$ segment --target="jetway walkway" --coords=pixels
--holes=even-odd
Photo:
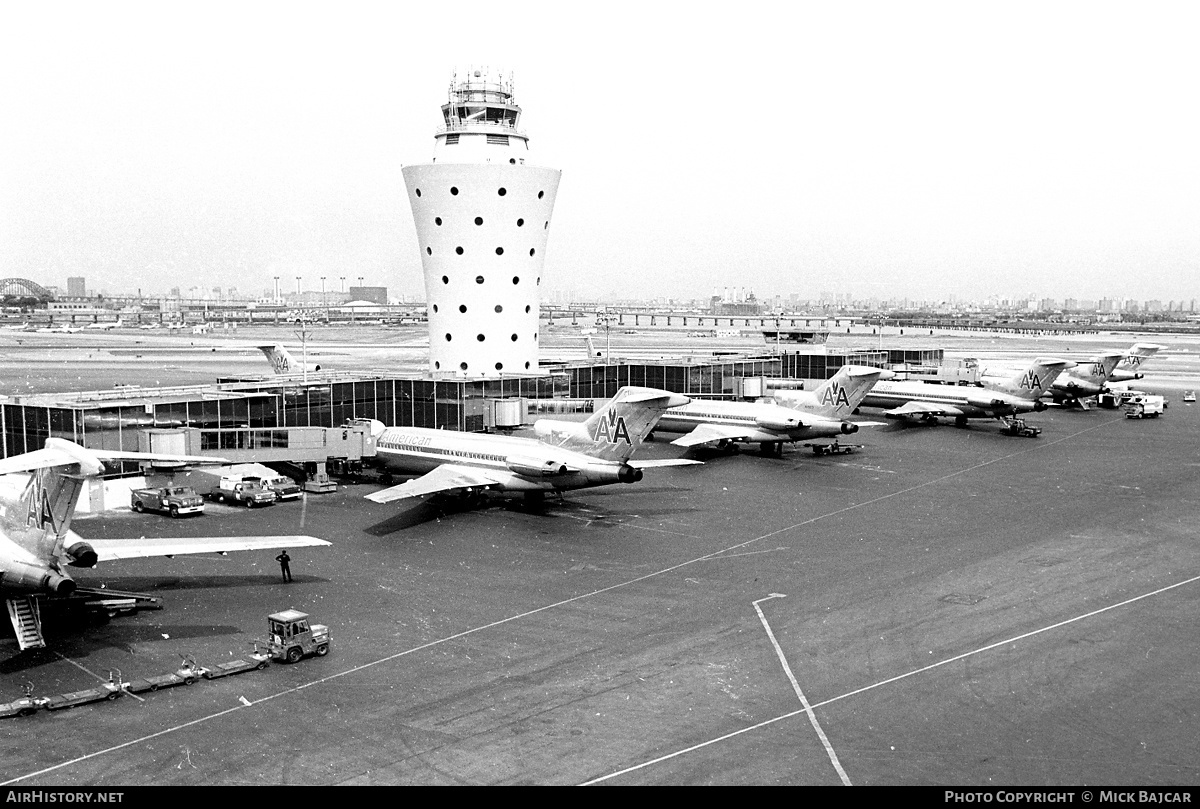
[[[326,467],[330,461],[354,465],[376,455],[375,440],[367,424],[355,424],[336,428],[314,427],[266,428],[158,428],[141,431],[139,438],[139,451],[186,455],[207,455],[226,459],[232,463],[293,464],[306,470],[304,489],[311,492],[331,492],[336,486],[329,478]]]

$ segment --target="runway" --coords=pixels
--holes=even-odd
[[[183,652],[210,663],[242,655],[265,630],[266,613],[293,606],[332,628],[333,652],[322,659],[67,711],[7,721],[0,747],[0,783],[27,786],[171,784],[722,784],[1189,785],[1200,780],[1193,715],[1200,698],[1195,620],[1199,603],[1200,411],[1175,399],[1163,418],[1142,423],[1108,410],[1052,410],[1029,417],[1045,431],[1036,439],[1003,437],[994,425],[865,428],[854,437],[867,446],[853,455],[822,457],[791,447],[781,456],[697,454],[704,466],[649,470],[640,484],[581,491],[537,510],[495,499],[479,509],[450,513],[431,503],[376,505],[362,496],[378,487],[363,483],[254,512],[216,505],[190,521],[122,513],[76,519],[83,537],[311,532],[335,545],[293,555],[294,584],[281,584],[273,552],[116,563],[79,576],[81,584],[160,594],[166,607],[90,627],[51,623],[49,649],[18,654],[13,640],[0,640],[0,699],[14,698],[27,680],[46,694],[85,688],[118,667],[126,678],[171,671]],[[1145,388],[1161,370],[1174,391],[1200,379],[1192,350],[1151,366]],[[1077,343],[1038,341],[1039,354],[1127,345],[1124,336]],[[680,449],[657,439],[645,457],[676,457]],[[988,350],[1019,357],[1029,346],[1015,340]],[[991,343],[955,348],[974,357]],[[1188,341],[1153,340],[1187,350]]]

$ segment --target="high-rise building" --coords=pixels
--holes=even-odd
[[[67,295],[70,297],[86,297],[86,285],[84,277],[68,277],[67,282]]]
[[[561,171],[532,164],[527,137],[518,127],[521,110],[514,101],[512,80],[481,69],[451,79],[448,102],[442,106],[443,124],[437,131],[432,162],[402,169],[415,221],[425,283],[430,339],[430,370],[435,374],[489,376],[538,370],[539,294],[548,230]]]

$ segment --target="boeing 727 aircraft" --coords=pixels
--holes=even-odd
[[[88,449],[67,440],[48,438],[44,449],[0,460],[0,475],[31,472],[21,494],[14,499],[0,494],[0,594],[4,598],[21,649],[45,645],[41,630],[39,599],[86,595],[112,597],[112,591],[79,588],[65,567],[90,568],[103,561],[147,557],[325,545],[332,543],[309,536],[251,536],[195,537],[183,539],[84,539],[70,529],[83,482],[105,470],[102,459],[122,459],[176,463],[215,463],[222,459]]]
[[[1108,382],[1127,382],[1143,378],[1142,370],[1145,363],[1159,351],[1165,348],[1165,346],[1151,343],[1135,343],[1125,354],[1125,355],[1108,377]]]
[[[884,372],[880,369],[857,366],[843,366],[837,373],[814,391],[776,391],[773,399],[750,402],[698,400],[666,410],[655,429],[659,431],[688,433],[671,443],[686,447],[715,443],[722,449],[737,443],[759,443],[764,453],[780,455],[784,443],[852,434],[859,429],[859,424],[845,420],[861,402],[863,398]]]
[[[1055,378],[1047,393],[1057,405],[1075,405],[1087,410],[1084,400],[1105,392],[1107,379],[1123,356],[1123,352],[1117,351],[1103,353],[1064,371]],[[1011,374],[1016,372],[1011,369],[984,369],[981,378],[981,384],[985,387],[991,388],[999,384],[1003,384]]]
[[[687,397],[656,389],[624,386],[609,403],[582,423],[541,420],[536,424],[539,439],[409,427],[385,427],[376,421],[376,455],[389,472],[421,476],[365,497],[377,503],[441,493],[477,494],[487,490],[521,494],[533,501],[549,493],[617,483],[633,483],[641,480],[644,467],[695,464],[689,460],[633,461],[631,457],[667,407],[688,403]]]
[[[272,366],[275,373],[279,375],[304,372],[314,373],[320,371],[322,366],[315,363],[303,363],[294,359],[284,346],[278,344],[257,346],[262,351]]]
[[[1021,413],[1044,410],[1048,405],[1039,400],[1061,372],[1075,364],[1065,360],[1037,358],[1029,369],[1004,382],[996,382],[993,388],[966,387],[914,381],[878,382],[866,395],[862,404],[869,407],[892,408],[885,411],[888,416],[915,418],[936,423],[938,417],[953,417],[957,426],[965,426],[970,418],[1005,418]]]

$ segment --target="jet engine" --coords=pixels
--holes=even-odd
[[[9,560],[0,571],[0,585],[5,591],[32,594],[43,594],[67,596],[76,590],[76,583],[71,579],[56,572],[48,566],[31,564],[16,560]]]
[[[93,568],[99,559],[94,549],[87,543],[83,541],[79,541],[65,548],[65,553],[69,559],[69,564],[74,567]]]
[[[757,426],[767,430],[784,431],[795,429],[803,424],[798,416],[780,415],[771,414],[756,416],[754,420]]]
[[[627,464],[623,464],[618,471],[618,481],[622,483],[634,483],[643,479],[643,470],[635,468]]]
[[[857,424],[850,422],[841,422],[841,434],[847,435],[855,433],[859,430],[859,426]]]
[[[511,456],[505,460],[507,468],[514,473],[528,477],[549,477],[568,474],[569,470],[566,464],[553,460],[516,456]]]

